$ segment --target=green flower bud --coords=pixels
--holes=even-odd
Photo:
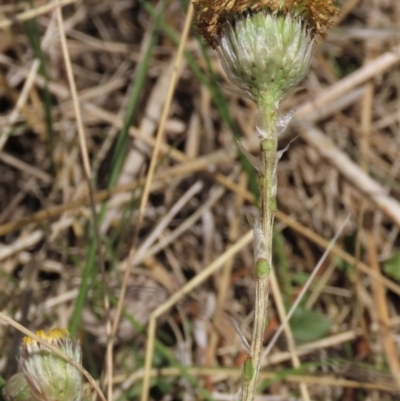
[[[5,401],[31,401],[32,398],[29,387],[23,373],[17,373],[10,378],[5,385],[3,389],[3,396]]]
[[[47,348],[30,337],[24,337],[20,347],[20,364],[31,393],[34,399],[38,401],[81,401],[82,377],[80,372],[68,362],[56,355]],[[54,329],[46,333],[40,330],[36,333],[39,337],[47,341],[51,344],[57,347],[69,357],[78,363],[81,363],[81,351],[79,343],[71,339],[67,329]]]
[[[247,13],[237,16],[233,21],[228,23],[222,28],[217,49],[224,69],[230,80],[246,93],[248,97],[257,102],[265,96],[269,96],[275,101],[279,101],[285,93],[304,78],[309,70],[312,52],[313,40],[311,30],[306,28],[301,18],[289,14],[285,16],[280,14],[261,11],[255,14]]]

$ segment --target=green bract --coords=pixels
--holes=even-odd
[[[295,85],[301,81],[309,71],[313,42],[310,30],[307,30],[299,17],[288,15],[284,16],[279,14],[262,11],[255,14],[248,13],[237,16],[232,22],[226,24],[222,30],[219,40],[218,50],[223,67],[230,80],[246,93],[248,97],[258,103],[263,97],[268,96],[278,101]]]

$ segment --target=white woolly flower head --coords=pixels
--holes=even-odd
[[[217,49],[224,69],[230,80],[246,93],[248,97],[257,102],[264,96],[272,96],[277,102],[294,86],[303,79],[309,70],[312,53],[313,39],[311,30],[306,28],[301,18],[289,14],[284,15],[274,12],[261,11],[255,14],[249,13],[240,14],[231,22],[226,23],[220,34]]]
[[[60,357],[31,337],[24,337],[20,347],[20,364],[33,399],[37,401],[80,401],[82,389],[82,377],[78,369],[65,360]],[[54,329],[47,332],[41,331],[35,332],[39,337],[47,341],[58,348],[77,363],[81,363],[81,349],[79,343],[71,339],[70,335],[66,329]]]

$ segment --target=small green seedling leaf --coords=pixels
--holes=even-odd
[[[387,276],[396,281],[400,281],[400,251],[399,251],[397,252],[396,252],[388,259],[383,263],[383,271]]]
[[[329,333],[330,329],[330,321],[325,317],[311,310],[308,310],[301,306],[299,306],[294,313],[291,319],[290,323],[295,340],[298,344],[310,342],[318,340],[324,337]]]

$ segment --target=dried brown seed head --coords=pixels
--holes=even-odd
[[[225,24],[234,20],[240,13],[247,12],[252,12],[256,13],[264,10],[272,12],[278,12],[287,15],[299,16],[303,18],[304,22],[310,29],[313,35],[318,34],[324,37],[326,30],[332,26],[334,17],[338,14],[338,10],[334,5],[332,0],[193,0],[195,12],[194,20],[198,30],[208,44],[214,48],[218,45],[218,37]]]

